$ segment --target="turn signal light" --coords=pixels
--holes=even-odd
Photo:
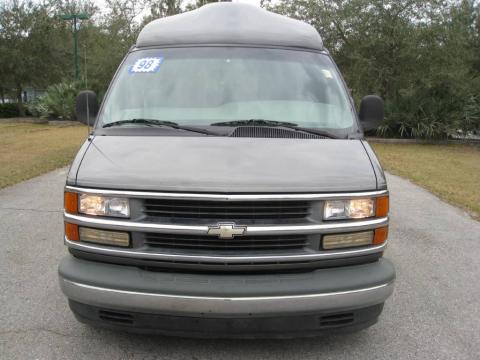
[[[376,217],[384,217],[388,216],[389,210],[389,197],[387,196],[381,196],[383,197],[378,197],[376,200],[376,214],[375,212]]]
[[[375,233],[373,243],[375,245],[380,245],[384,243],[387,240],[388,236],[388,226],[384,227],[383,227],[375,229]]]
[[[74,241],[78,241],[80,240],[79,236],[79,232],[78,225],[66,222],[65,223],[65,235],[68,240]]]
[[[67,190],[64,194],[64,207],[66,212],[72,214],[77,214],[78,212],[78,194],[74,192],[67,192]]]

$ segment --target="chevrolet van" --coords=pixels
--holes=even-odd
[[[91,134],[80,149],[68,173],[65,189],[65,243],[69,252],[59,266],[59,283],[77,320],[88,324],[123,330],[186,336],[215,337],[294,337],[363,329],[375,323],[394,287],[395,272],[391,262],[382,257],[387,244],[389,197],[385,175],[372,149],[364,138],[365,131],[374,129],[383,121],[383,101],[377,95],[365,96],[357,110],[344,81],[317,31],[309,25],[244,3],[214,3],[186,13],[156,20],[145,26],[118,69],[100,106],[93,91],[82,91],[77,98],[77,119],[93,126]]]

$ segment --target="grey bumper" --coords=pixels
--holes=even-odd
[[[345,267],[322,269],[302,274],[234,274],[224,275],[151,272],[132,267],[93,262],[66,256],[59,266],[60,285],[65,295],[76,302],[105,308],[148,313],[182,315],[213,316],[272,315],[279,314],[315,312],[326,312],[349,309],[358,309],[382,303],[392,294],[395,275],[394,268],[388,260],[382,259],[374,263]]]

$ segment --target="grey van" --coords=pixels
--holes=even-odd
[[[373,151],[364,138],[364,131],[375,129],[383,119],[383,101],[375,95],[363,98],[358,114],[340,73],[316,30],[309,25],[247,4],[215,3],[190,12],[153,21],[145,27],[118,69],[100,107],[93,91],[84,91],[77,97],[77,116],[81,122],[94,124],[92,132],[79,151],[68,174],[65,190],[65,243],[69,252],[59,266],[60,285],[77,320],[91,325],[124,330],[186,336],[215,337],[296,337],[367,328],[376,322],[394,286],[395,272],[392,263],[381,257],[387,244],[389,195],[385,176]]]

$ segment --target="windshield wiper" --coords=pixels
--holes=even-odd
[[[209,135],[216,135],[209,131],[190,127],[186,126],[178,125],[177,123],[170,121],[152,119],[134,118],[132,119],[115,121],[115,122],[105,124],[102,128],[106,128],[116,126],[120,126],[124,124],[143,124],[147,126],[162,126],[199,133]]]
[[[224,122],[220,122],[209,124],[212,126],[267,126],[282,127],[302,132],[321,136],[334,139],[340,137],[326,130],[320,129],[313,129],[301,127],[294,123],[261,119],[250,119],[248,120],[239,120]]]
[[[249,119],[247,120],[237,120],[224,122],[220,122],[209,124],[212,126],[243,126],[247,125],[258,126],[278,126],[291,127],[295,127],[298,125],[297,124],[289,122],[277,121],[261,119]]]
[[[151,119],[137,118],[131,118],[133,119],[115,121],[110,123],[105,124],[103,127],[104,128],[122,125],[125,124],[138,124],[168,126],[178,126],[178,124],[174,122]]]

